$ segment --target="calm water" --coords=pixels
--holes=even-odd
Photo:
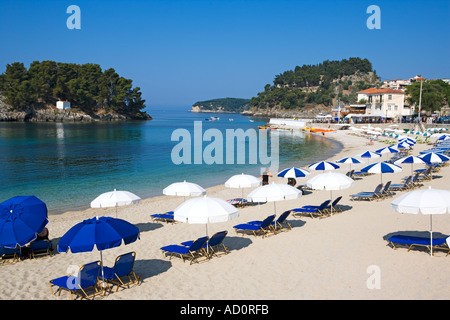
[[[193,121],[202,121],[203,132],[210,128],[220,129],[225,138],[225,130],[241,128],[245,130],[267,123],[267,119],[253,119],[239,115],[215,114],[221,119],[217,121],[203,121],[211,115],[186,112],[186,108],[151,108],[152,121],[133,122],[83,123],[0,123],[0,179],[2,185],[0,191],[0,202],[16,195],[34,195],[46,202],[50,213],[57,213],[68,209],[88,207],[91,201],[100,194],[114,189],[131,191],[143,198],[162,194],[162,189],[174,182],[186,180],[197,183],[204,187],[222,184],[231,176],[243,172],[259,176],[261,164],[223,165],[176,165],[172,163],[171,156],[172,149],[180,142],[171,140],[172,131],[182,127],[193,133]],[[280,134],[280,169],[293,165],[305,166],[315,161],[324,159],[337,151],[338,145],[320,136],[300,133],[285,132]],[[207,146],[211,142],[204,142],[203,147]]]

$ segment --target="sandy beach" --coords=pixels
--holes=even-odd
[[[236,234],[232,226],[254,220],[262,220],[273,213],[273,203],[245,207],[240,209],[238,218],[227,222],[207,225],[209,235],[222,230],[229,231],[224,243],[229,249],[229,254],[193,265],[176,258],[169,259],[162,256],[160,248],[165,245],[176,244],[205,235],[205,225],[152,222],[150,215],[173,210],[183,202],[183,197],[160,196],[142,200],[139,204],[118,208],[118,216],[138,226],[141,238],[134,243],[103,251],[103,258],[105,266],[112,266],[117,255],[132,251],[136,252],[135,272],[142,277],[142,284],[94,299],[103,300],[117,299],[150,300],[202,300],[206,299],[249,300],[353,299],[450,299],[448,264],[450,257],[440,250],[432,257],[423,250],[392,249],[386,240],[389,235],[403,231],[414,231],[427,236],[431,221],[428,216],[396,213],[390,208],[390,201],[408,191],[397,191],[395,197],[377,201],[350,201],[350,195],[363,191],[373,191],[381,176],[374,174],[356,180],[351,188],[333,192],[333,197],[342,196],[343,212],[324,219],[314,219],[307,217],[287,217],[292,229],[265,238]],[[99,251],[83,253],[58,253],[55,249],[53,257],[38,259],[29,259],[0,267],[0,299],[7,300],[37,299],[52,300],[70,300],[68,292],[64,292],[59,296],[51,294],[48,281],[66,274],[70,265],[78,266],[99,259]],[[92,209],[49,216],[48,229],[55,248],[60,237],[71,227],[84,219],[97,216],[115,216],[115,209]],[[348,130],[326,133],[328,137],[343,143],[343,149],[329,160],[335,161],[346,156],[354,156],[368,150],[374,151],[387,145],[381,141],[367,147],[368,140],[353,135]],[[318,205],[330,197],[330,192],[314,190],[295,200],[276,202],[277,215],[287,210],[305,205]],[[223,184],[206,189],[208,196],[226,199],[241,197],[240,189],[227,189]],[[450,215],[433,215],[433,229],[435,236],[450,234]],[[425,181],[423,188],[448,189],[449,166],[442,168],[433,181]],[[401,173],[383,174],[383,182],[401,183],[402,178],[411,174],[410,165],[405,164]],[[369,284],[374,269],[379,272],[379,287],[373,288]],[[412,154],[416,155],[432,146],[425,144],[415,144]],[[313,171],[308,177],[296,179],[298,184],[302,184],[318,173]],[[342,164],[338,172],[347,173],[349,164]],[[286,183],[286,179],[272,177],[271,181]],[[351,166],[360,170],[366,163]],[[415,165],[414,169],[423,168],[423,165]]]

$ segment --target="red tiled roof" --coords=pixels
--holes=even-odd
[[[405,94],[405,92],[401,90],[387,89],[383,89],[371,88],[369,89],[363,90],[358,92],[358,93],[373,94],[394,93],[395,94]]]

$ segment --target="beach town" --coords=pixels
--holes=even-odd
[[[448,185],[450,136],[446,127],[429,127],[423,132],[397,128],[386,126],[361,127],[353,126],[346,130],[335,129],[327,132],[325,138],[339,141],[344,147],[333,157],[303,168],[290,168],[268,175],[267,180],[241,173],[215,186],[205,189],[187,181],[176,183],[161,191],[163,195],[146,199],[137,199],[125,192],[116,191],[94,200],[89,209],[48,216],[44,214],[41,223],[35,222],[35,233],[48,232],[32,242],[40,245],[23,244],[23,248],[3,252],[0,278],[6,279],[1,288],[2,299],[26,299],[62,300],[86,298],[97,300],[123,299],[180,300],[224,299],[229,300],[368,299],[450,299],[447,285],[450,276],[445,271],[449,257],[450,230]],[[29,200],[36,206],[39,199],[11,199],[2,203],[3,208],[24,207]],[[2,232],[2,242],[14,235]],[[312,130],[306,134],[322,134]]]

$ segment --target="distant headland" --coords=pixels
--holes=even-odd
[[[149,120],[153,118],[143,110],[146,106],[139,87],[132,87],[132,79],[127,79],[118,75],[113,68],[102,70],[98,64],[87,63],[85,64],[63,63],[52,61],[33,61],[27,71],[23,63],[17,62],[7,65],[5,73],[0,75],[0,121],[86,121],[119,120]],[[57,107],[58,102],[64,102],[64,107]]]

